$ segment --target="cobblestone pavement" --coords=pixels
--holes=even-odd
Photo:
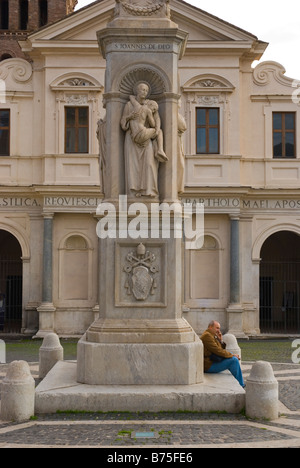
[[[207,447],[211,448],[218,447],[254,447],[295,447],[300,448],[300,365],[284,364],[272,364],[275,375],[279,383],[280,395],[280,418],[275,421],[250,421],[243,415],[184,413],[143,413],[138,414],[126,413],[91,413],[40,415],[34,420],[21,424],[0,422],[0,448],[42,447],[85,448],[106,448],[107,457],[122,453],[122,449],[132,449],[145,448],[153,451],[157,450],[172,449],[188,450]],[[243,363],[243,371],[246,379],[250,372],[252,363]],[[38,379],[38,364],[31,363],[30,367],[34,378]],[[0,370],[0,380],[5,376],[7,365],[1,365]]]

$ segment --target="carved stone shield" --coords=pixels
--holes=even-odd
[[[150,293],[153,283],[153,279],[149,273],[149,270],[143,266],[139,266],[133,269],[132,280],[132,291],[136,300],[146,300]]]

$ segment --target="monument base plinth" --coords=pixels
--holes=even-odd
[[[112,319],[104,318],[95,321],[86,332],[86,341],[96,343],[124,343],[128,344],[143,343],[191,343],[199,340],[195,333],[190,324],[184,318],[174,319],[155,320],[139,319]]]
[[[203,344],[194,332],[194,341],[186,343],[150,342],[142,343],[122,342],[118,343],[88,342],[85,334],[78,344],[78,351],[77,382],[93,385],[189,385],[203,382]]]
[[[227,372],[215,375],[211,374],[205,374],[203,383],[195,385],[177,386],[173,385],[125,386],[99,386],[79,384],[76,377],[77,367],[77,362],[66,362],[61,361],[54,367],[36,389],[35,408],[35,414],[49,414],[67,411],[103,412],[122,411],[135,412],[184,411],[203,412],[222,411],[237,414],[245,407],[245,392],[234,378]]]

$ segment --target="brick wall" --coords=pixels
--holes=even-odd
[[[26,36],[25,34],[21,34],[8,32],[0,31],[0,60],[3,55],[7,55],[12,57],[13,58],[17,57],[20,58],[27,59],[27,57],[22,52],[18,43],[19,40],[24,40]]]
[[[25,58],[24,54],[21,51],[17,41],[24,39],[24,32],[20,32],[20,7],[21,3],[20,0],[9,0],[9,30],[0,30],[0,60],[3,54],[8,54],[14,57],[18,57]],[[75,8],[77,1],[75,0],[48,0],[48,9],[47,17],[48,23],[52,23],[65,17],[69,11]],[[40,28],[40,5],[39,0],[28,0],[28,15],[27,32],[32,32]]]

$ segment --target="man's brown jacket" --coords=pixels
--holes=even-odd
[[[227,358],[231,358],[234,356],[224,348],[227,346],[224,344],[222,345],[215,334],[208,328],[201,337],[204,347],[204,370],[207,371],[209,370],[213,363],[213,362],[210,358],[211,354],[214,354],[220,357]]]

